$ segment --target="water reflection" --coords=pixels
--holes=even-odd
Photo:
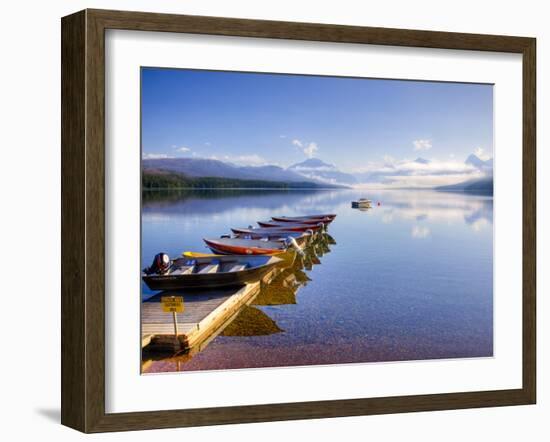
[[[387,192],[382,194],[384,199],[383,207],[380,214],[384,223],[390,223],[397,219],[429,222],[464,223],[473,226],[483,224],[491,226],[493,221],[493,198],[481,195],[466,195],[459,193],[454,193],[423,191],[411,192]]]
[[[187,362],[191,361],[194,356],[205,350],[215,336],[232,337],[266,336],[285,332],[266,312],[262,311],[259,307],[297,304],[297,293],[300,288],[306,286],[311,280],[306,271],[321,263],[320,257],[330,252],[329,244],[336,245],[335,239],[327,233],[320,233],[303,250],[303,255],[290,251],[292,258],[283,260],[279,267],[276,275],[270,282],[261,282],[261,289],[250,305],[246,305],[241,308],[238,314],[222,325],[218,331],[199,346],[188,351],[174,352],[151,352],[144,349],[142,368],[143,373],[163,371],[183,371]]]
[[[204,220],[203,216],[214,215],[220,220],[234,213],[246,213],[248,220],[268,218],[276,214],[309,213],[318,213],[337,208],[341,209],[349,205],[349,201],[362,193],[352,190],[315,191],[311,190],[265,190],[243,189],[221,189],[213,190],[148,191],[143,193],[142,213],[144,221],[156,219],[173,220],[174,217],[191,217]],[[481,195],[465,195],[461,193],[437,192],[424,190],[412,191],[378,191],[372,195],[373,203],[382,202],[381,210],[373,210],[373,207],[364,210],[354,209],[355,211],[380,216],[386,224],[397,218],[407,220],[428,221],[464,222],[469,225],[492,224],[493,210],[493,198]],[[208,202],[215,199],[215,203]],[[298,212],[295,207],[301,208]]]
[[[411,236],[414,238],[420,238],[420,239],[428,237],[430,234],[430,229],[426,227],[422,226],[418,226],[414,225],[411,231]]]
[[[277,215],[299,215],[307,213],[337,213],[338,217],[329,227],[329,235],[311,245],[303,258],[298,257],[268,285],[264,286],[251,305],[229,324],[200,348],[186,355],[144,356],[146,371],[200,370],[257,367],[491,356],[493,351],[493,241],[493,198],[488,196],[428,191],[380,191],[334,190],[325,191],[243,190],[197,191],[144,192],[142,219],[142,262],[148,266],[156,252],[163,251],[174,257],[185,250],[206,251],[202,239],[228,233],[231,226],[243,226]],[[350,202],[365,196],[372,200],[372,208],[366,211],[351,209]],[[142,286],[143,299],[155,294]]]
[[[265,336],[283,332],[283,330],[265,313],[260,309],[249,306],[244,306],[237,317],[230,323],[227,326],[221,333],[222,336]]]

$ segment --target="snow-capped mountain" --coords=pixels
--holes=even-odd
[[[414,162],[420,164],[429,164],[430,162],[429,160],[419,157],[415,159]]]
[[[467,165],[473,166],[481,172],[481,176],[474,178],[455,184],[436,187],[436,190],[445,191],[471,192],[487,194],[493,195],[493,158],[483,160],[474,154],[470,154],[465,161],[466,166]]]
[[[474,154],[470,154],[466,160],[465,159],[465,163],[483,171],[487,171],[492,170],[493,166],[493,158],[491,158],[487,160],[483,160]]]
[[[317,158],[311,158],[291,166],[287,170],[303,176],[304,177],[314,180],[321,181],[331,184],[339,184],[348,185],[357,183],[355,176],[340,171],[333,165],[324,162]]]

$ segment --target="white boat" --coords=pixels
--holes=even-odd
[[[371,207],[371,205],[372,201],[366,198],[360,198],[360,199],[356,201],[352,201],[352,208],[366,208]]]

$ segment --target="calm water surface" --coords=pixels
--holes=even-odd
[[[200,353],[192,355],[144,355],[144,368],[146,372],[240,368],[492,356],[493,348],[493,224],[493,198],[485,196],[427,191],[385,191],[367,192],[374,206],[366,212],[351,208],[350,201],[366,195],[353,190],[312,191],[235,190],[180,191],[144,192],[142,218],[142,261],[146,266],[160,250],[177,257],[183,250],[206,251],[202,238],[228,233],[231,226],[243,227],[275,215],[296,215],[312,213],[337,213],[338,217],[329,227],[330,238],[316,245],[304,259],[282,273],[271,285],[264,287],[258,297]],[[142,295],[145,300],[154,293],[142,284]]]

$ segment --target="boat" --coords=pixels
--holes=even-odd
[[[258,228],[248,227],[246,228],[231,228],[231,230],[236,237],[247,239],[258,239],[279,240],[291,237],[295,239],[300,246],[310,243],[317,235],[311,228],[305,231],[292,231],[281,228]]]
[[[286,241],[268,241],[260,239],[225,238],[213,239],[203,238],[203,240],[210,249],[215,253],[221,254],[244,255],[273,255],[285,251],[289,248],[294,247],[301,250],[295,240],[289,237]]]
[[[283,231],[279,231],[272,229],[242,229],[248,232],[233,232],[235,238],[248,239],[257,239],[267,241],[285,241],[289,238],[295,239],[299,246],[302,247],[309,243],[313,236],[312,232],[301,232]],[[221,236],[224,237],[231,237],[229,236]],[[257,231],[262,230],[261,233]]]
[[[304,231],[293,231],[287,228],[283,227],[272,227],[266,228],[249,226],[245,228],[239,228],[234,227],[230,229],[233,233],[238,235],[243,234],[248,235],[252,235],[252,239],[258,239],[266,236],[267,235],[282,235],[291,236],[304,234],[314,235],[315,231],[312,229],[308,229]],[[289,227],[289,223],[285,226]]]
[[[262,255],[265,256],[274,256],[280,259],[281,261],[280,265],[277,266],[280,268],[285,268],[292,265],[297,257],[298,253],[295,249],[289,249],[280,251],[271,255]],[[181,255],[189,259],[198,258],[203,258],[208,257],[213,258],[226,256],[228,255],[217,253],[208,253],[189,251],[184,251]]]
[[[366,198],[362,198],[356,201],[352,201],[352,208],[366,208],[371,207],[371,205],[372,201]]]
[[[294,217],[290,216],[272,217],[271,219],[278,222],[303,223],[308,224],[318,224],[320,221],[324,224],[329,224],[335,219],[336,215],[329,214],[331,215],[320,215],[298,216]]]
[[[321,221],[317,224],[289,223],[291,222],[266,221],[257,221],[258,225],[265,228],[275,228],[284,229],[292,231],[304,232],[308,230],[316,231],[320,230],[325,226]]]
[[[316,214],[312,215],[294,216],[282,216],[278,218],[288,218],[307,219],[320,219],[327,218],[333,220],[335,219],[337,215],[335,214]]]
[[[198,257],[190,259],[186,257],[177,258],[171,261],[167,254],[160,253],[156,256],[153,265],[143,270],[142,279],[151,290],[207,289],[240,286],[258,281],[268,273],[273,267],[282,262],[280,258],[268,255],[260,256],[236,255],[225,255]]]
[[[308,224],[315,225],[319,223],[329,224],[334,220],[329,218],[312,218],[288,217],[271,217],[272,221],[278,222],[298,224]]]

